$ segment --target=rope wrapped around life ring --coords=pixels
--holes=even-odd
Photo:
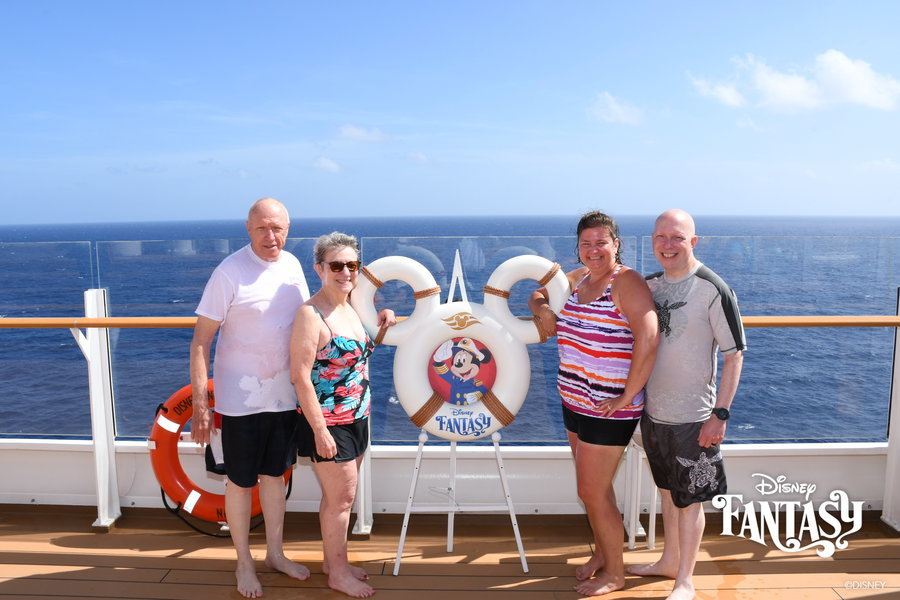
[[[225,496],[202,489],[188,477],[180,461],[178,447],[181,431],[192,415],[192,392],[191,385],[186,385],[177,391],[159,408],[148,439],[148,444],[151,462],[155,476],[166,495],[174,501],[186,512],[197,518],[211,522],[227,522],[225,508]],[[251,517],[258,515],[262,511],[259,498],[259,488],[258,484],[252,489],[251,510]],[[214,382],[210,379],[208,383],[210,406],[214,407]],[[290,482],[292,467],[284,471],[284,483]]]
[[[569,282],[559,264],[542,257],[534,255],[521,255],[506,260],[494,270],[484,288],[484,305],[509,329],[524,343],[542,343],[547,340],[536,318],[521,319],[513,315],[509,308],[510,290],[514,284],[523,279],[535,279],[539,286],[547,289],[551,309],[558,314],[564,305],[569,293]]]

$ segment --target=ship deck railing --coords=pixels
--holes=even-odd
[[[77,445],[91,447],[96,482],[97,527],[110,527],[121,515],[117,468],[117,453],[146,453],[146,446],[139,443],[117,441],[114,434],[113,411],[114,402],[111,380],[111,359],[107,331],[112,328],[193,328],[197,317],[108,317],[106,289],[85,291],[85,317],[0,318],[0,328],[63,328],[72,332],[88,363],[92,429],[91,439]],[[878,465],[883,461],[883,499],[867,498],[867,509],[880,505],[882,521],[900,531],[900,436],[890,433],[900,431],[900,411],[890,411],[889,434],[886,443],[788,444],[745,444],[728,446],[728,457],[742,457],[804,455],[815,457],[866,455],[875,457]],[[820,316],[743,316],[743,323],[746,328],[900,327],[900,314],[894,315]],[[636,511],[655,512],[655,501],[641,503],[640,485],[649,479],[635,472],[639,467],[633,461],[627,470],[627,509],[634,523]],[[363,529],[370,527],[373,517],[371,478],[363,474],[357,520]],[[555,453],[564,458],[568,455],[568,448],[519,448],[506,446],[503,453],[511,453],[513,459],[532,460]],[[376,457],[383,460],[400,459],[408,461],[415,447],[374,447]],[[900,352],[895,335],[891,397],[892,406],[900,396],[899,360]],[[3,439],[0,444],[10,450],[34,448],[34,440]],[[483,456],[491,449],[478,448],[461,450],[462,458]],[[574,501],[554,508],[550,512],[566,512],[571,508],[578,513],[578,502]],[[632,460],[641,457],[640,448],[633,445],[626,457]],[[447,449],[433,448],[432,457],[446,459]],[[389,509],[382,505],[381,512],[401,512],[395,502]],[[528,511],[543,512],[540,506],[533,507],[525,502]]]

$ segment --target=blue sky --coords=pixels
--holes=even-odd
[[[889,1],[841,2],[531,2],[527,1],[379,2],[82,1],[11,0],[0,6],[0,189],[5,224],[242,218],[253,199],[271,195],[286,201],[294,215],[570,214],[597,207],[615,214],[653,214],[678,206],[698,214],[761,214],[900,215],[900,3]]]

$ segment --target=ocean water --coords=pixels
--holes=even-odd
[[[7,317],[83,315],[83,290],[94,287],[108,288],[112,316],[192,316],[207,277],[223,257],[247,242],[242,220],[195,222],[0,226],[0,315]],[[696,217],[700,239],[696,254],[736,289],[743,315],[895,314],[900,276],[900,218],[756,217]],[[894,331],[882,328],[774,329],[747,329],[749,348],[729,430],[731,441],[886,440]],[[337,229],[359,236],[365,261],[392,254],[411,256],[427,266],[447,295],[455,252],[459,250],[469,300],[481,302],[481,288],[501,260],[524,252],[543,255],[569,269],[575,267],[574,217],[455,217],[342,219],[298,218],[295,214],[288,248],[302,260],[312,290],[319,286],[310,264],[313,238]],[[90,434],[86,363],[68,330],[2,330],[0,334],[0,435],[83,437]],[[117,435],[140,440],[148,434],[157,406],[188,381],[189,329],[112,329]],[[556,351],[554,340],[530,347],[531,381],[528,396],[514,423],[502,431],[506,442],[525,444],[561,443],[564,439],[555,387]],[[373,440],[378,443],[414,442],[418,433],[397,401],[392,378],[394,348],[382,345],[373,355]],[[652,216],[619,217],[626,263],[647,274],[658,269],[649,246]],[[413,310],[407,286],[390,281],[375,299],[403,315]],[[515,285],[510,303],[516,314],[526,314],[525,301],[535,283],[526,280]]]

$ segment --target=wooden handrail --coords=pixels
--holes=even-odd
[[[900,316],[892,315],[831,316],[815,315],[817,316],[742,316],[743,325],[748,328],[753,327],[900,327]]]
[[[193,328],[196,322],[197,317],[115,317],[97,318],[75,317],[57,317],[53,318],[0,318],[0,328],[84,328],[91,327],[114,328]],[[882,315],[838,316],[818,316],[744,316],[742,320],[745,327],[749,328],[772,327],[776,328],[799,327],[900,327],[900,316]]]
[[[89,328],[193,328],[197,322],[197,317],[108,317],[98,318],[76,317],[57,317],[53,318],[0,318],[0,328]]]

